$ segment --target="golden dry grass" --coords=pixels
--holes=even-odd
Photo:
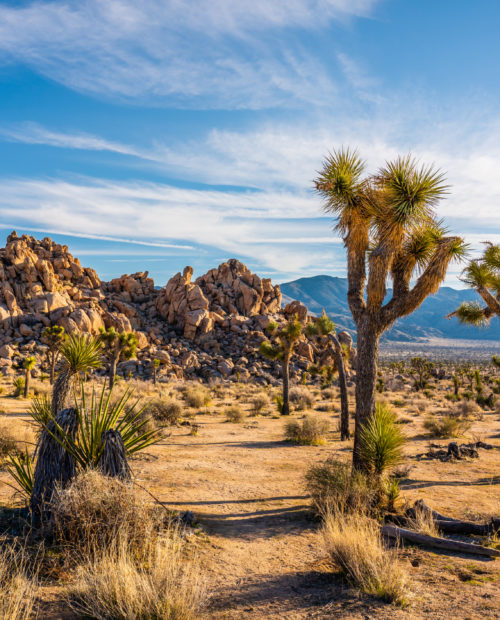
[[[28,562],[23,549],[17,550],[12,547],[7,546],[6,541],[0,539],[0,617],[4,620],[27,620],[32,617],[35,607],[37,588],[36,580],[28,575]]]

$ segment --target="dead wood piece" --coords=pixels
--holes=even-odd
[[[430,536],[418,533],[414,531],[392,525],[385,525],[381,527],[382,535],[391,539],[404,540],[418,545],[450,551],[479,555],[490,557],[500,557],[500,550],[484,547],[480,545]]]
[[[122,480],[130,480],[131,476],[131,471],[128,463],[125,446],[120,431],[114,429],[110,429],[102,434],[103,449],[102,454],[99,460],[99,469],[105,475],[111,477],[116,477]]]

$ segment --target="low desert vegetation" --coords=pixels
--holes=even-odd
[[[195,387],[189,388],[184,391],[184,399],[186,403],[189,407],[195,408],[199,408],[206,407],[210,406],[211,400],[210,391],[200,385],[199,387]]]
[[[314,406],[315,401],[314,397],[308,389],[304,387],[297,386],[290,389],[289,399],[292,404],[295,410],[299,411],[303,410],[310,409]]]
[[[176,425],[181,419],[183,414],[183,407],[181,403],[175,399],[167,398],[160,399],[158,398],[150,401],[147,405],[145,411],[148,415],[152,417],[155,422],[162,424]]]
[[[233,405],[225,410],[225,416],[227,422],[237,423],[241,423],[247,418],[246,414],[241,407],[237,405]]]
[[[409,596],[408,579],[398,559],[397,550],[385,548],[382,540],[378,523],[363,513],[353,512],[333,511],[326,514],[322,530],[322,537],[325,550],[333,561],[342,571],[349,582],[365,593],[401,606],[407,606]]]
[[[306,445],[321,445],[326,443],[327,435],[329,431],[330,425],[327,420],[313,416],[306,416],[301,421],[293,419],[287,422],[285,426],[285,436],[286,440],[296,443]]]
[[[267,393],[263,392],[260,392],[253,397],[250,402],[252,412],[256,415],[261,413],[270,406],[270,399]]]
[[[34,616],[37,591],[37,577],[30,568],[27,555],[22,547],[17,548],[9,545],[7,539],[0,539],[0,617],[6,620],[28,620]]]
[[[456,413],[451,413],[443,416],[430,415],[426,417],[423,423],[424,428],[428,431],[430,437],[443,439],[450,438],[456,438],[465,434],[472,427],[472,422],[469,418]]]

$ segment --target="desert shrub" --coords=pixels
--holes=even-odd
[[[27,560],[23,551],[8,545],[6,540],[0,540],[0,617],[6,620],[27,620],[33,617],[36,598],[36,579],[28,574]]]
[[[351,465],[331,457],[324,464],[311,466],[306,475],[306,481],[307,489],[312,498],[314,506],[318,513],[323,515],[334,510],[342,510],[363,511],[372,509],[378,498],[378,492],[375,486],[365,474],[356,470],[352,470]]]
[[[165,513],[159,506],[153,506],[147,501],[140,497],[132,485],[114,478],[106,477],[96,471],[88,470],[76,477],[69,487],[63,489],[56,487],[51,504],[54,534],[56,540],[66,548],[71,556],[93,558],[118,540],[127,545],[129,552],[140,556],[149,552],[149,547],[155,543],[165,518]]]
[[[393,405],[397,407],[401,407],[405,405],[405,400],[403,399],[394,399],[392,402]]]
[[[234,423],[240,423],[245,420],[246,416],[245,412],[238,405],[234,405],[225,410],[226,421]]]
[[[18,453],[19,449],[17,440],[10,428],[2,421],[0,421],[0,462],[9,455],[13,455]]]
[[[285,428],[285,438],[290,441],[304,445],[320,445],[326,443],[326,436],[329,430],[329,421],[312,416],[307,416],[300,422],[297,420],[291,420],[286,423]]]
[[[210,395],[209,391],[204,388],[200,386],[201,387],[197,387],[189,388],[184,391],[184,399],[186,403],[189,407],[198,408],[210,405],[211,401]]]
[[[454,438],[462,435],[469,430],[473,423],[468,419],[462,416],[454,414],[450,414],[440,417],[431,414],[424,420],[423,424],[424,428],[428,431],[431,437],[440,438]]]
[[[339,566],[350,583],[364,592],[386,601],[403,606],[407,605],[408,591],[406,576],[398,560],[396,551],[384,548],[378,523],[365,515],[357,513],[350,513],[337,511],[327,515],[321,532],[325,549],[335,564]]]
[[[128,547],[119,540],[106,549],[102,549],[98,555],[82,566],[78,567],[75,580],[68,589],[67,598],[70,607],[80,616],[103,620],[157,619],[175,620],[189,620],[201,617],[200,612],[206,600],[206,586],[198,568],[183,558],[183,541],[179,533],[174,530],[168,536],[158,539],[151,545],[145,558],[139,563],[131,553]]]
[[[440,536],[440,533],[436,523],[430,511],[420,507],[415,507],[414,514],[409,521],[409,527],[414,530],[422,534],[436,537]]]
[[[336,393],[334,389],[332,388],[325,388],[321,390],[321,398],[325,400],[332,400],[336,397]]]
[[[387,509],[390,511],[394,511],[396,502],[400,496],[400,492],[399,479],[396,477],[389,477],[385,482],[384,486],[384,490],[387,500]]]
[[[259,414],[261,411],[269,406],[270,402],[269,396],[264,392],[260,392],[253,397],[250,402],[252,410],[254,414]]]
[[[25,381],[26,380],[22,377],[17,377],[17,378],[13,380],[12,385],[14,389],[13,396],[17,398],[21,397],[24,391]]]
[[[388,405],[384,403],[377,403],[375,412],[361,430],[361,436],[360,449],[364,460],[373,470],[377,475],[381,475],[385,471],[399,464],[403,457],[403,453],[402,449],[407,440],[405,436],[397,424],[397,418]]]
[[[312,408],[314,404],[314,397],[307,388],[303,387],[294,387],[290,389],[289,398],[290,402],[294,404],[294,408],[297,410],[301,410],[308,409]]]
[[[156,422],[163,423],[167,423],[173,425],[178,423],[183,413],[183,407],[179,401],[172,399],[153,399],[147,406],[145,412],[151,416]]]
[[[281,415],[283,411],[283,398],[281,394],[277,394],[274,398],[275,404],[276,402],[276,407],[279,414]]]
[[[483,414],[481,409],[476,402],[472,401],[463,401],[457,405],[452,413],[458,417],[481,418]]]

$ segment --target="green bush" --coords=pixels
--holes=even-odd
[[[297,420],[291,420],[286,423],[285,428],[285,436],[287,440],[304,445],[321,445],[326,443],[326,436],[329,430],[329,423],[327,420],[311,416],[307,416],[300,422]]]
[[[370,418],[367,423],[361,430],[361,436],[360,448],[363,459],[372,469],[377,475],[381,475],[386,470],[397,465],[401,462],[403,455],[402,449],[407,440],[397,423],[397,418],[388,405],[384,403],[377,403],[375,412]]]
[[[465,417],[454,414],[449,414],[440,418],[432,414],[426,418],[423,423],[424,427],[429,433],[431,437],[440,438],[454,438],[462,435],[469,430],[472,425],[471,421]]]

